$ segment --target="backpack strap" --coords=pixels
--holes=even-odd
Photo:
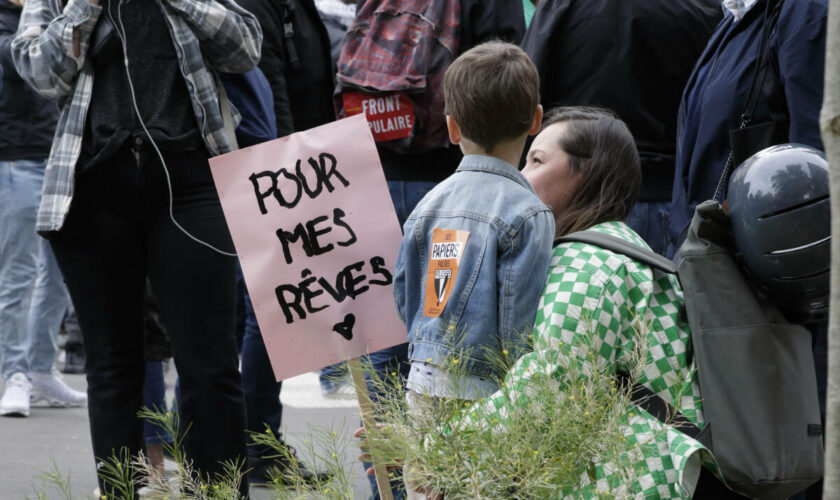
[[[677,268],[672,261],[650,250],[615,236],[595,231],[580,231],[559,237],[554,241],[554,245],[565,242],[579,242],[591,244],[620,254],[669,274],[677,274]],[[695,439],[700,435],[701,429],[679,412],[675,408],[646,386],[638,383],[632,383],[632,400],[636,404],[662,422]],[[631,385],[631,381],[628,374],[620,372],[615,375],[619,383],[623,386]]]
[[[599,232],[586,230],[588,231],[581,231],[561,236],[554,241],[554,245],[565,242],[579,242],[591,244],[620,254],[659,270],[668,274],[677,274],[677,269],[674,263],[670,260],[648,249],[632,243],[618,237]]]
[[[765,79],[771,64],[771,60],[772,56],[770,48],[770,39],[775,32],[780,12],[784,2],[783,0],[768,0],[765,8],[765,12],[762,29],[762,35],[759,46],[757,62],[750,90],[749,91],[745,108],[741,118],[744,124],[750,123],[759,98],[763,93]]]
[[[294,18],[295,6],[291,0],[280,0],[280,4],[283,29],[284,47],[286,54],[287,60],[293,70],[300,70],[302,66],[294,42],[295,29],[293,20]]]
[[[740,121],[739,130],[747,127],[751,120],[760,95],[765,95],[770,104],[778,104],[779,99],[783,99],[784,94],[782,85],[779,79],[779,72],[771,66],[772,57],[770,43],[770,39],[775,32],[784,0],[767,0],[763,20],[761,36],[758,49],[758,55],[751,85]],[[735,153],[731,150],[718,182],[712,199],[717,200],[727,184],[733,168]],[[768,106],[772,120],[777,123],[789,120],[785,112],[780,110],[775,111]],[[770,72],[770,81],[765,84],[766,75]]]
[[[632,393],[631,398],[632,402],[640,407],[661,422],[670,426],[694,439],[698,439],[698,437],[701,433],[701,429],[679,412],[675,408],[646,386],[637,382],[632,384]],[[628,374],[623,372],[617,372],[616,378],[621,386],[628,386],[631,382]]]

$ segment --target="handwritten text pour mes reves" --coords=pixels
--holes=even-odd
[[[392,284],[392,277],[382,256],[373,255],[368,258],[348,264],[337,273],[334,280],[316,276],[307,267],[301,271],[301,280],[296,283],[281,284],[275,288],[275,294],[288,324],[328,308],[331,304],[344,302],[348,297],[353,300],[374,286],[386,286]],[[266,200],[275,199],[277,208],[287,212],[299,204],[305,194],[308,199],[315,199],[324,193],[331,193],[341,187],[351,187],[348,179],[338,171],[338,160],[334,155],[325,152],[319,154],[317,158],[308,158],[306,163],[298,159],[293,172],[283,168],[253,173],[248,177],[253,187],[257,207],[262,215],[268,214],[269,210]],[[336,207],[330,213],[278,228],[275,233],[283,249],[284,260],[288,264],[293,264],[293,246],[299,244],[307,259],[319,256],[354,245],[359,239],[347,220],[348,214],[342,208]],[[369,265],[370,273],[364,272]],[[285,229],[294,225],[291,231]]]

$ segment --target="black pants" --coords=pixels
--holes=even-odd
[[[131,142],[112,160],[77,174],[76,190],[67,221],[51,242],[76,308],[84,337],[92,442],[96,459],[108,457],[125,446],[134,454],[143,448],[143,424],[136,414],[141,407],[145,365],[143,342],[144,284],[148,276],[170,338],[181,387],[181,430],[191,425],[184,446],[188,457],[203,475],[223,470],[219,462],[245,457],[245,415],[234,332],[235,304],[235,259],[222,255],[194,241],[177,229],[169,217],[169,196],[162,166],[150,145]],[[206,152],[196,153],[164,153],[174,189],[174,217],[185,229],[198,238],[228,252],[234,251],[209,169]]]

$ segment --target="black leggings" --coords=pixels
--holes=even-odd
[[[84,337],[92,442],[96,459],[108,457],[125,446],[135,455],[143,446],[143,424],[136,414],[141,407],[145,365],[143,343],[144,284],[148,276],[170,337],[181,388],[181,429],[191,426],[184,442],[187,455],[202,474],[220,472],[220,462],[245,456],[245,415],[234,332],[235,296],[235,259],[215,252],[185,236],[170,220],[168,192],[162,166],[150,145],[132,143],[121,150],[113,159],[78,174],[74,199],[64,227],[50,240],[75,305]],[[210,173],[206,152],[194,153],[165,153],[166,163],[172,177],[175,219],[193,235],[231,253],[233,248]]]

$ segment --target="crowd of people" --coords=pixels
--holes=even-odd
[[[703,402],[679,280],[641,260],[591,242],[554,240],[584,231],[600,233],[677,260],[696,206],[709,199],[725,203],[728,178],[740,163],[771,145],[795,143],[822,150],[818,124],[825,56],[827,0],[642,0],[591,2],[572,0],[0,0],[0,369],[5,387],[0,403],[0,416],[28,416],[33,398],[58,406],[87,405],[97,463],[124,448],[162,463],[161,443],[170,440],[136,417],[141,407],[165,407],[161,361],[173,357],[178,377],[176,412],[192,427],[182,446],[200,474],[218,473],[226,460],[246,457],[249,481],[264,481],[274,467],[317,481],[325,476],[249,440],[246,432],[272,432],[281,439],[281,382],[276,383],[208,166],[209,158],[340,119],[354,112],[345,103],[354,95],[405,99],[412,104],[411,127],[395,135],[372,131],[396,214],[405,233],[394,272],[395,305],[405,324],[409,342],[367,355],[374,376],[395,373],[405,382],[409,411],[422,412],[425,398],[463,400],[497,423],[527,400],[529,380],[538,372],[561,378],[569,362],[605,364],[620,372],[635,342],[644,342],[651,354],[639,382],[701,429],[704,425]],[[638,498],[736,498],[717,468],[708,442],[668,426],[642,453],[630,496]],[[791,244],[785,254],[808,247],[810,260],[826,264],[808,276],[814,299],[784,313],[810,330],[823,420],[826,368],[827,246],[822,239],[813,245]],[[456,275],[429,304],[428,248],[445,234],[460,244]],[[80,333],[65,350],[66,370],[86,372],[87,394],[68,388],[56,366],[56,335],[61,326]],[[626,408],[628,437],[666,425],[636,405]],[[393,474],[391,489],[396,498],[446,495]],[[344,368],[333,365],[321,379],[325,393],[334,393]],[[519,361],[498,378],[490,359],[502,352]],[[446,363],[464,347],[461,378],[455,385]],[[648,319],[648,331],[638,338],[639,318]],[[593,335],[599,339],[597,353],[588,353]],[[609,465],[598,464],[598,477],[608,476]],[[798,497],[818,494],[819,483]]]

